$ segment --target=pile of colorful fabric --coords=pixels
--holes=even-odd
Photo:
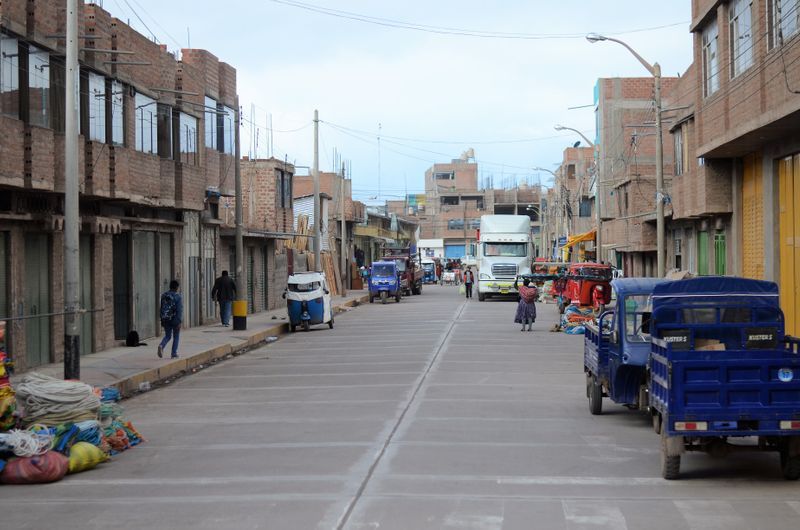
[[[6,377],[0,376],[0,396],[10,393],[14,408],[11,412],[11,421],[0,424],[0,482],[7,484],[24,484],[45,483],[59,480],[67,474],[89,470],[106,461],[113,455],[145,441],[131,423],[122,420],[123,409],[117,402],[120,398],[119,391],[111,388],[95,388],[77,381],[64,381],[32,372],[22,377],[16,387],[16,396]]]
[[[561,320],[561,327],[565,333],[574,335],[585,334],[585,324],[592,321],[596,318],[592,307],[581,307],[573,305],[568,305],[565,310]]]

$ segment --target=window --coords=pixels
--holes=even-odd
[[[50,127],[50,112],[49,108],[50,96],[50,61],[48,52],[29,45],[28,52],[28,101],[29,123],[36,126]]]
[[[683,162],[684,153],[683,130],[682,125],[680,128],[673,132],[674,152],[674,174],[677,176],[682,175],[684,171]]]
[[[717,231],[714,236],[715,258],[715,275],[726,275],[726,234],[722,231]]]
[[[90,140],[105,143],[106,139],[106,82],[103,76],[92,73],[88,73],[88,100],[87,102],[88,120],[86,132]]]
[[[180,162],[185,164],[196,165],[198,161],[197,158],[198,151],[197,146],[197,127],[198,119],[182,112],[179,115],[179,142]]]
[[[454,172],[436,172],[434,175],[434,179],[437,180],[455,180],[455,177]]]
[[[567,167],[567,178],[573,181],[576,177],[576,168],[575,164],[569,164]]]
[[[768,0],[769,4],[768,16],[769,32],[769,48],[771,49],[778,46],[782,46],[784,42],[796,33],[800,27],[800,0]]]
[[[276,201],[276,208],[292,208],[292,174],[281,170],[275,169],[276,181],[275,193]]]
[[[718,62],[718,29],[716,20],[714,20],[702,31],[702,60],[704,84],[704,96],[708,97],[719,89]]]
[[[111,81],[109,85],[110,93],[110,102],[109,106],[110,110],[111,136],[111,143],[117,145],[124,145],[124,140],[125,136],[124,131],[124,85],[117,81]]]
[[[464,228],[464,220],[462,219],[452,219],[448,220],[448,229],[451,230],[463,230]]]
[[[729,32],[731,64],[731,78],[736,77],[753,65],[753,51],[754,43],[752,21],[752,0],[733,0],[730,5],[729,10],[730,15]]]
[[[626,297],[624,302],[625,318],[625,329],[629,342],[648,342],[650,338],[649,334],[650,332],[650,320],[652,312],[651,300],[649,295],[635,295]]]
[[[583,197],[580,201],[579,208],[579,217],[591,217],[592,213],[592,208],[593,200],[587,197]]]
[[[136,129],[135,146],[136,150],[150,154],[155,154],[157,147],[157,108],[156,101],[142,94],[137,93],[135,97],[135,123]]]
[[[682,270],[682,241],[680,237],[681,230],[676,230],[673,232],[674,242],[674,252],[675,256],[674,267],[678,270]]]
[[[235,119],[236,121],[235,111],[229,107],[218,104],[217,123],[217,149],[221,152],[229,155],[234,154],[235,142]]]
[[[213,99],[207,96],[205,98],[204,123],[205,147],[215,149],[217,148],[217,102]]]
[[[489,257],[523,257],[527,256],[527,243],[484,243],[483,255]]]
[[[458,205],[459,203],[459,197],[457,196],[448,196],[444,197],[441,197],[440,200],[441,205]]]
[[[171,160],[174,156],[173,149],[173,111],[171,106],[164,104],[157,104],[157,150],[160,157]]]
[[[0,33],[0,113],[18,118],[19,116],[19,52],[18,41]]]

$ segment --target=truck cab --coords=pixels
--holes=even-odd
[[[644,409],[648,407],[647,390],[647,364],[650,351],[650,327],[652,315],[651,295],[655,287],[667,280],[650,278],[631,278],[611,281],[611,286],[616,294],[616,306],[613,310],[602,313],[596,323],[587,324],[584,341],[584,371],[586,375],[586,388],[592,414],[600,414],[602,410],[602,398],[607,397],[616,403],[635,409]]]
[[[513,287],[514,281],[517,277],[530,274],[533,249],[530,231],[530,217],[522,215],[485,215],[481,217],[477,256],[478,272],[477,276],[478,300],[483,301],[490,297],[501,295],[516,295],[517,291]]]

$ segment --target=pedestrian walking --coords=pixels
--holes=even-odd
[[[525,331],[525,326],[528,325],[528,331],[532,331],[532,325],[536,317],[536,310],[535,301],[538,295],[538,289],[530,284],[530,278],[524,278],[522,287],[518,285],[518,277],[514,283],[514,288],[518,290],[520,296],[520,300],[518,304],[514,322],[522,324],[521,331]]]
[[[232,312],[232,303],[235,299],[237,294],[236,289],[236,284],[229,275],[228,271],[224,270],[219,278],[216,279],[211,293],[212,299],[219,303],[221,320],[223,326],[229,326]]]
[[[468,267],[465,272],[464,276],[464,280],[466,293],[466,298],[471,300],[472,296],[472,292],[474,281],[474,275],[470,267]]]
[[[157,349],[157,354],[159,358],[163,358],[163,350],[172,339],[172,347],[171,358],[178,358],[178,349],[183,313],[183,304],[181,295],[178,292],[180,283],[176,280],[172,280],[169,285],[170,289],[161,295],[160,304],[160,310],[161,324],[165,331],[165,334]]]

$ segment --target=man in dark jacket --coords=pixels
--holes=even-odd
[[[170,289],[161,295],[160,309],[161,323],[165,330],[165,334],[157,349],[157,354],[160,359],[163,355],[163,350],[172,338],[172,349],[171,358],[178,358],[178,349],[183,313],[183,308],[182,297],[178,292],[179,286],[179,282],[173,279],[170,283]]]
[[[232,302],[236,297],[236,287],[235,283],[229,275],[228,271],[222,271],[221,277],[217,278],[211,292],[212,298],[219,303],[222,325],[226,327],[230,325]]]

